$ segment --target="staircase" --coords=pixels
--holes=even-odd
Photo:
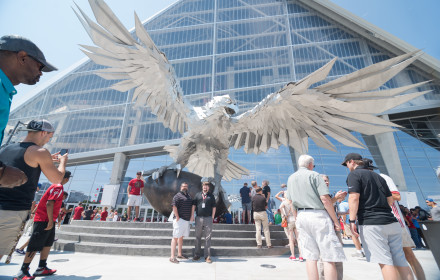
[[[54,250],[104,254],[150,256],[169,256],[172,233],[172,223],[113,222],[87,221],[72,221],[71,225],[63,225],[56,233],[57,240],[54,244]],[[288,254],[290,249],[285,247],[289,242],[281,226],[270,226],[272,249],[256,249],[255,225],[213,224],[211,251],[212,256],[270,256]],[[191,227],[190,236],[184,239],[183,254],[189,256],[193,255],[195,240],[195,228]],[[202,251],[204,244],[204,240],[202,236]],[[265,245],[265,239],[262,244]]]

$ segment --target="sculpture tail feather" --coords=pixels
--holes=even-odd
[[[244,167],[228,159],[224,175],[223,174],[223,179],[227,181],[229,181],[233,179],[241,179],[243,175],[249,175],[249,170],[248,170]]]

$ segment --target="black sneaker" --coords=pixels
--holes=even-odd
[[[37,268],[37,269],[33,275],[34,276],[44,276],[53,275],[57,270],[46,268],[48,267],[41,267]]]
[[[29,273],[29,267],[25,272],[20,269],[19,273],[16,275],[15,275],[13,279],[16,280],[31,280],[36,278],[32,276]]]
[[[25,251],[20,249],[16,249],[15,252],[21,255],[25,255],[26,254]]]

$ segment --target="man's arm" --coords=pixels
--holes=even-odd
[[[191,212],[190,222],[194,221],[194,216],[196,205],[192,205]]]
[[[345,199],[345,197],[347,193],[341,190],[337,192],[334,197],[331,198],[332,204],[335,204],[336,203],[338,199],[343,199],[341,200]]]
[[[58,169],[54,164],[54,158],[49,152],[49,151],[43,148],[35,146],[31,146],[25,153],[24,158],[26,163],[31,166],[34,167],[40,166],[41,170],[49,181],[55,184],[60,184],[64,176],[66,163],[67,163],[68,155],[67,153],[62,156],[56,155],[58,157],[57,162],[59,159],[59,164]]]
[[[127,194],[129,197],[130,193],[129,195],[131,188],[130,181],[127,187]]]
[[[45,230],[49,230],[52,229],[53,225],[53,210],[55,202],[54,200],[48,200],[46,204],[46,207],[48,219],[48,224]]]
[[[392,197],[394,201],[401,201],[401,196],[399,192],[392,192]]]
[[[216,207],[213,207],[212,210],[212,219],[214,219],[216,211]]]
[[[268,202],[270,198],[271,192],[269,191],[268,190],[267,195],[266,202]]]
[[[359,204],[360,193],[351,192],[350,191],[348,200],[349,204],[349,211],[350,219],[351,221],[356,220]],[[359,235],[357,231],[356,224],[350,222],[350,226],[351,230],[355,235],[357,238]]]
[[[173,211],[175,218],[176,216],[176,221],[178,221],[180,219],[177,208],[176,206],[173,206]]]
[[[325,208],[328,213],[334,224],[335,230],[340,230],[340,225],[335,212],[333,206],[332,200],[329,195],[321,195],[320,198]]]
[[[24,172],[14,167],[4,165],[1,161],[0,163],[0,185],[1,187],[10,188],[17,186],[24,185],[27,181],[27,177]]]

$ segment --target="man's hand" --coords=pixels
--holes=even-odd
[[[335,231],[340,231],[341,230],[339,221],[334,221],[334,227]]]
[[[51,155],[52,159],[52,160],[55,164],[55,162],[60,162],[59,158],[60,156],[59,157],[60,152],[56,152],[58,153],[55,153]]]
[[[358,230],[357,232],[357,227],[355,223],[350,223],[350,228],[353,234],[357,237],[359,237]]]
[[[53,227],[53,220],[50,220],[48,223],[47,227],[43,230],[46,230],[47,231],[52,229]]]
[[[190,218],[190,222],[193,222],[194,221],[194,217],[193,216]]]
[[[65,154],[61,156],[61,154],[60,156],[58,151],[57,155],[58,153],[58,158],[60,163],[66,163],[68,159],[68,153],[65,153]]]
[[[347,194],[347,192],[345,191],[339,190],[341,191],[338,191],[335,195],[335,197],[338,201],[339,199],[344,200]]]
[[[176,217],[176,221],[179,221],[180,217]]]
[[[0,168],[0,174],[2,174],[0,180],[0,186],[3,187],[11,188],[13,187],[22,185],[27,182],[27,177],[24,172],[17,168],[11,166],[7,166],[5,164],[1,170]]]

